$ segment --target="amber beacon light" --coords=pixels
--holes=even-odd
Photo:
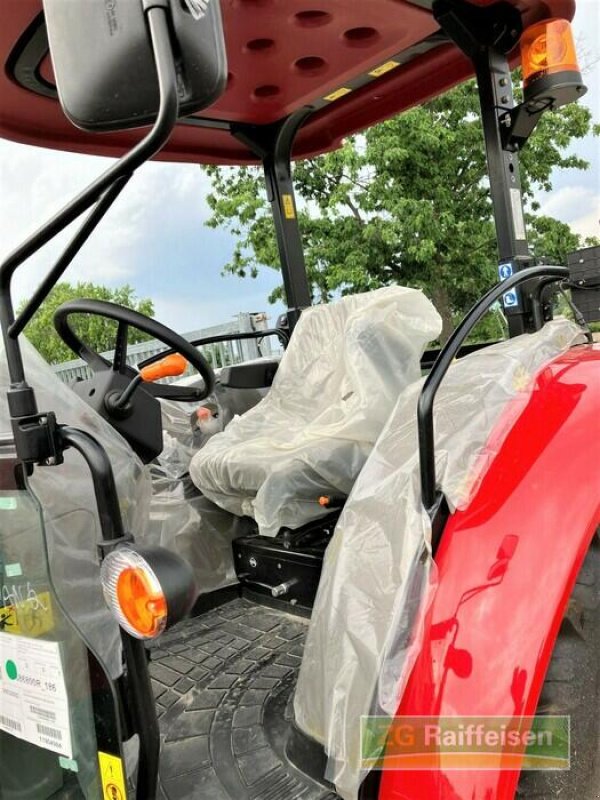
[[[556,108],[579,99],[587,90],[583,83],[576,52],[571,25],[566,19],[551,19],[533,25],[526,29],[521,38],[521,54],[525,103],[539,104],[551,108]]]

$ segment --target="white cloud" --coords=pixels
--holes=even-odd
[[[140,265],[145,242],[153,240],[161,230],[201,225],[209,213],[204,200],[208,186],[207,178],[197,166],[150,163],[142,167],[132,179],[66,274],[69,280],[92,280],[109,284],[121,283],[134,279]],[[0,200],[0,240],[4,256],[94,179],[110,166],[112,160],[34,148],[0,140],[0,180],[3,190]],[[15,280],[15,302],[29,295],[41,277],[57,257],[76,228],[76,222],[19,271]]]
[[[591,189],[573,185],[567,185],[541,198],[540,214],[555,217],[571,225],[577,220],[588,214],[600,197],[600,193]]]
[[[549,216],[554,217],[568,224],[572,230],[583,237],[600,237],[600,191],[572,185],[568,185],[551,193],[542,200],[540,213]]]
[[[594,199],[591,205],[592,210],[588,213],[575,220],[571,223],[571,228],[577,233],[583,237],[595,237],[600,238],[600,193]]]
[[[223,300],[218,302],[203,303],[198,299],[185,299],[178,295],[168,296],[162,295],[154,299],[155,315],[161,322],[179,332],[185,333],[225,323],[233,319],[231,297],[224,283]],[[278,316],[286,310],[281,303],[270,305],[266,302],[264,292],[249,293],[245,290],[243,310],[248,311],[266,311],[270,326],[274,326]]]

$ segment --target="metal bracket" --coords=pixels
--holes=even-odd
[[[508,54],[518,43],[523,29],[521,15],[515,5],[502,1],[491,6],[481,7],[475,6],[462,0],[437,0],[433,4],[433,11],[435,19],[461,50],[473,60],[490,48],[499,53]]]
[[[60,435],[60,430],[54,412],[48,412],[21,417],[12,420],[12,425],[16,451],[20,461],[26,464],[36,464],[42,466],[50,466],[62,464],[64,460],[63,455],[64,450]]]
[[[540,120],[543,113],[551,108],[552,104],[548,100],[524,102],[505,112],[500,118],[502,146],[505,151],[518,152],[526,143]]]
[[[572,70],[556,75],[550,75],[539,78],[526,88],[524,102],[507,112],[500,119],[503,149],[515,152],[523,147],[544,113],[553,110],[570,103],[576,102],[586,93],[587,89],[583,83],[579,72]]]

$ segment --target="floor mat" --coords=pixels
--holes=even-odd
[[[236,600],[188,621],[161,637],[160,648],[152,651],[151,676],[159,713],[162,744],[160,776],[162,796],[168,800],[335,800],[337,795],[299,773],[285,758],[284,749],[292,713],[292,698],[303,650],[308,621],[240,599]]]

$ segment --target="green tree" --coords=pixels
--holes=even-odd
[[[50,363],[60,363],[77,357],[63,342],[54,329],[53,318],[56,309],[65,302],[82,298],[110,301],[137,311],[150,317],[154,317],[154,308],[151,299],[137,299],[131,286],[127,285],[114,289],[87,282],[80,282],[75,285],[67,282],[61,282],[55,286],[27,327],[25,332],[27,337],[46,360]],[[72,316],[72,327],[83,341],[98,352],[108,351],[114,348],[117,323],[94,315],[77,314]],[[129,342],[133,344],[151,338],[135,329],[129,329]],[[19,311],[25,306],[22,302]]]
[[[300,201],[299,218],[314,301],[324,303],[336,293],[362,292],[394,282],[424,288],[444,318],[443,341],[449,336],[458,314],[463,313],[497,277],[497,251],[476,85],[472,80],[435,100],[370,129],[360,136],[350,137],[339,151],[296,164],[294,177]],[[594,128],[590,111],[582,105],[572,105],[545,116],[521,156],[523,187],[526,200],[532,245],[536,256],[563,262],[567,252],[584,244],[567,226],[552,218],[539,216],[535,194],[551,190],[554,169],[588,169],[588,162],[568,152],[570,144],[591,132],[600,133],[600,125]],[[254,168],[226,169],[208,167],[213,189],[208,199],[212,214],[207,225],[229,227],[237,240],[234,255],[223,271],[241,276],[256,276],[261,265],[279,270],[279,259],[266,197]],[[271,295],[271,302],[284,297],[282,286]]]

